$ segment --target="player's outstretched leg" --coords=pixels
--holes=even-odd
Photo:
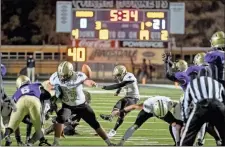
[[[119,116],[115,125],[113,129],[112,128],[108,134],[109,139],[110,138],[116,135],[116,133],[117,129],[121,126],[124,120],[124,118],[126,114],[124,113],[120,113],[120,116]]]
[[[103,128],[100,125],[95,116],[95,114],[92,108],[88,105],[87,105],[83,107],[83,109],[78,112],[78,115],[87,123],[93,128],[96,132],[105,142],[108,146],[111,146],[115,144],[112,144]]]

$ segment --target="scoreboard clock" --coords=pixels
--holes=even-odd
[[[139,41],[143,40],[158,41],[163,41],[167,42],[169,33],[168,30],[169,28],[168,23],[169,13],[167,9],[158,10],[152,9],[78,9],[73,11],[73,22],[71,36],[72,34],[73,39],[89,39],[94,40],[92,39],[103,40],[132,40]]]

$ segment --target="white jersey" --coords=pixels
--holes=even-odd
[[[156,97],[148,98],[148,99],[144,101],[143,106],[143,110],[148,113],[153,113],[153,106],[158,100],[162,100],[163,102],[167,103],[168,108],[169,112],[171,110],[173,106],[173,102],[172,101],[169,97],[161,96],[154,96]]]
[[[82,104],[86,101],[85,98],[85,96],[83,92],[83,83],[87,78],[87,77],[84,73],[80,72],[73,72],[73,75],[70,80],[62,83],[59,79],[56,71],[50,78],[50,84],[54,86],[57,85],[59,85],[62,90],[62,102],[70,106],[76,106]]]
[[[124,77],[122,81],[122,82],[125,81],[134,81],[133,83],[129,84],[124,87],[125,93],[125,97],[128,97],[140,99],[139,91],[138,87],[137,80],[133,74],[128,72]]]

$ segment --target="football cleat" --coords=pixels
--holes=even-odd
[[[216,142],[217,147],[218,146],[222,146],[222,142],[223,141],[219,140],[217,141]]]
[[[59,143],[57,142],[52,142],[54,143],[50,146],[59,146]]]
[[[17,146],[25,146],[25,145],[22,141],[18,141],[17,144]]]
[[[100,114],[100,117],[103,119],[111,122],[113,118],[111,115]]]
[[[116,135],[116,131],[113,129],[111,129],[109,133],[106,135],[110,138],[111,138]]]
[[[196,146],[203,146],[204,145],[202,140],[200,139],[198,139],[196,143]]]
[[[6,143],[5,141],[5,146],[10,146],[12,143],[11,138],[8,136],[5,137]]]
[[[9,146],[13,143],[10,141],[6,141],[5,144],[5,146]]]
[[[51,146],[50,142],[49,144],[47,140],[48,139],[43,139],[45,140],[41,140],[39,144],[39,146]]]
[[[113,143],[109,143],[111,144],[108,144],[108,146],[117,146],[117,145]]]

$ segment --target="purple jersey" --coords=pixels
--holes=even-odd
[[[223,56],[225,56],[225,52],[224,51],[216,50],[214,51],[208,52],[205,57],[204,60],[205,62],[210,63],[220,64],[221,62],[221,65],[224,61],[225,57]]]
[[[191,78],[187,76],[186,72],[176,72],[175,75],[176,80],[177,79],[179,83],[183,83],[179,85],[181,86],[181,87],[184,91],[186,89],[188,82],[189,84],[190,79]]]
[[[225,78],[225,75],[223,78],[224,62],[225,57],[225,53],[224,51],[216,50],[214,51],[208,52],[205,57],[204,59],[207,63],[216,65],[218,71],[213,72],[216,73],[218,73],[218,78],[221,79]]]
[[[187,76],[191,76],[192,73],[196,73],[197,74],[200,70],[204,68],[204,66],[198,66],[194,65],[189,67],[188,68],[186,71]]]
[[[2,63],[1,65],[1,75],[4,76],[6,75],[6,68]]]
[[[25,95],[36,96],[34,97],[40,98],[41,94],[41,90],[40,89],[41,84],[39,83],[35,83],[31,84],[28,84],[21,87],[14,93],[13,98],[16,102],[20,99],[20,97],[24,96]]]

